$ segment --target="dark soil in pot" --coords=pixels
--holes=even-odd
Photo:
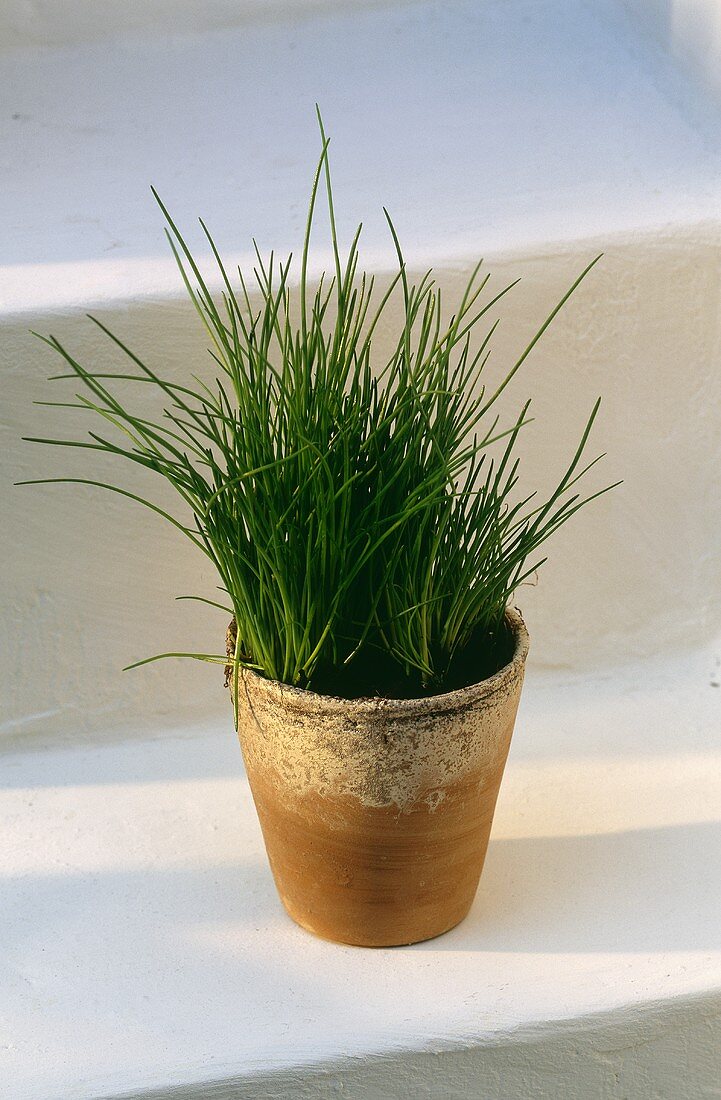
[[[367,646],[346,666],[337,667],[321,664],[315,672],[309,689],[316,693],[350,700],[364,698],[407,699],[425,698],[461,689],[489,678],[502,669],[512,659],[515,637],[505,621],[495,635],[479,632],[473,635],[468,645],[454,657],[441,685],[424,687],[419,675],[408,676],[403,668],[386,653],[372,646]],[[234,653],[236,632],[234,619],[228,629],[226,649],[229,657]],[[226,687],[230,679],[230,665],[226,670]]]

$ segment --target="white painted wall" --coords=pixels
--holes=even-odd
[[[281,23],[296,19],[304,20],[328,9],[352,8],[361,3],[366,7],[379,7],[392,2],[394,6],[414,0],[203,0],[202,5],[188,0],[4,0],[0,13],[0,49],[54,47],[107,39],[117,41],[122,38],[191,35],[210,30],[220,30],[262,22]]]
[[[689,73],[709,92],[716,98],[721,94],[721,4],[716,0],[623,0],[633,14],[656,38],[668,50],[683,63]]]

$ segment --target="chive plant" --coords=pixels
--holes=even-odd
[[[111,374],[87,369],[54,336],[40,337],[63,358],[80,389],[73,402],[42,402],[86,410],[98,427],[83,440],[37,439],[33,442],[100,451],[139,465],[168,481],[183,502],[180,516],[122,486],[88,478],[47,478],[41,482],[80,482],[123,495],[161,515],[214,564],[223,598],[210,602],[234,617],[232,654],[166,653],[136,663],[175,655],[230,665],[236,672],[245,665],[281,682],[344,694],[382,692],[407,695],[434,693],[494,670],[503,661],[504,611],[515,589],[543,564],[537,551],[549,536],[599,491],[583,497],[574,487],[593,464],[582,457],[600,402],[596,401],[571,462],[548,499],[518,495],[517,438],[528,418],[528,402],[512,424],[500,427],[494,405],[531,350],[596,260],[584,270],[492,392],[482,384],[496,323],[483,322],[515,282],[491,295],[479,262],[450,315],[430,271],[411,283],[391,217],[385,212],[397,257],[397,273],[381,293],[358,267],[360,226],[343,258],[336,233],[327,141],[319,115],[322,149],[312,186],[298,279],[291,278],[292,260],[263,259],[257,247],[253,278],[228,271],[203,221],[221,289],[213,295],[183,237],[157,194],[169,241],[190,299],[207,331],[214,368],[205,378],[191,375],[180,384],[156,373],[97,318],[90,318],[126,357],[128,368]],[[311,231],[321,186],[325,187],[335,270],[311,291],[307,277]],[[399,303],[401,317],[391,354],[379,362],[373,337],[392,300]],[[118,394],[118,384],[138,383],[138,396],[151,385],[165,406],[158,415],[134,410]]]

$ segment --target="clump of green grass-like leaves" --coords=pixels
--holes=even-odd
[[[100,373],[84,367],[55,337],[40,337],[62,356],[82,387],[74,402],[47,402],[86,410],[111,433],[90,432],[87,440],[39,439],[35,442],[100,451],[139,465],[159,475],[176,490],[186,510],[181,518],[121,486],[84,478],[41,479],[97,485],[141,503],[163,517],[214,564],[225,600],[212,603],[234,617],[237,628],[233,668],[249,666],[280,682],[340,691],[348,669],[395,669],[385,681],[406,694],[440,691],[451,682],[453,666],[472,645],[492,647],[504,632],[504,611],[515,589],[543,564],[537,552],[546,539],[599,492],[582,497],[574,487],[593,464],[582,457],[599,404],[594,406],[570,464],[547,500],[518,497],[517,437],[528,420],[528,403],[510,426],[500,427],[494,404],[552,320],[596,261],[584,270],[495,389],[488,393],[482,379],[497,321],[476,339],[481,323],[515,283],[486,297],[488,277],[478,264],[454,310],[447,316],[431,272],[411,284],[393,225],[386,212],[398,259],[398,273],[380,295],[372,277],[358,271],[358,230],[344,259],[337,242],[327,144],[321,121],[322,152],[313,183],[297,288],[291,283],[291,262],[257,256],[252,286],[241,271],[229,274],[203,222],[223,287],[214,297],[166,207],[167,235],[189,295],[209,335],[215,371],[204,380],[192,374],[181,384],[159,376],[98,319],[91,319],[128,358],[126,372]],[[335,270],[311,293],[308,286],[309,243],[321,182],[325,181]],[[380,364],[374,356],[375,331],[393,296],[402,300],[402,317],[392,354]],[[151,385],[166,405],[155,418],[131,409],[116,396],[116,382]],[[226,655],[169,653],[151,657],[184,656],[225,664]],[[377,689],[370,672],[360,688]]]

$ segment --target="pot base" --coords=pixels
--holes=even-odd
[[[271,777],[256,774],[253,791],[275,882],[286,910],[296,923],[328,940],[361,946],[397,946],[435,938],[458,924],[467,915],[475,895],[486,854],[495,802],[512,729],[503,730],[500,757],[485,767],[473,769],[440,790],[423,790],[413,804],[402,811],[395,805],[369,805],[356,795],[290,791]]]
[[[283,903],[286,912],[293,922],[306,931],[325,941],[350,946],[373,949],[388,948],[407,946],[436,939],[444,935],[462,923],[470,910],[470,905],[459,918],[435,931],[410,938],[399,938],[395,936],[388,938],[376,938],[360,937],[340,938],[294,915],[287,906]]]

